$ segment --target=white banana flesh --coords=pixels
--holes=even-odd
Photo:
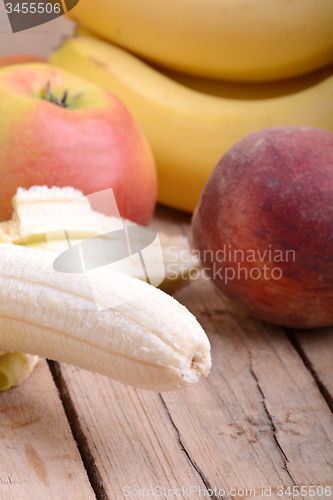
[[[94,299],[87,274],[73,274],[59,273],[53,269],[54,256],[50,253],[40,250],[26,248],[15,245],[0,244],[0,349],[6,351],[16,351],[65,362],[98,373],[139,388],[156,391],[170,391],[191,385],[199,380],[201,376],[207,376],[211,368],[210,345],[204,331],[193,315],[172,297],[144,282],[115,271],[100,272],[100,288],[104,290],[108,304],[115,302],[115,306],[98,312]],[[124,302],[118,306],[120,297]]]
[[[11,220],[0,223],[0,242],[14,244],[53,252],[58,255],[69,248],[66,238],[46,240],[46,232],[55,232],[60,238],[64,233],[63,221],[57,216],[60,210],[75,200],[79,200],[66,215],[66,226],[72,237],[71,243],[74,246],[86,240],[119,228],[119,219],[115,217],[109,217],[93,210],[87,197],[83,197],[83,193],[71,187],[58,187],[34,186],[27,190],[19,188],[12,201],[14,210]],[[162,250],[165,269],[165,278],[162,285],[174,284],[184,278],[192,268],[198,267],[199,263],[197,257],[190,249],[188,239],[180,235],[170,236],[159,232],[160,249],[150,245],[149,250],[149,277],[153,283],[161,275],[160,260]],[[5,390],[22,382],[32,371],[39,357],[17,352],[9,352],[0,350],[0,391]],[[137,260],[134,254],[133,258],[122,260],[109,265],[110,268],[136,278],[146,281],[146,276],[141,264]],[[138,226],[133,222],[122,219],[122,224]],[[138,238],[142,232],[138,232]]]
[[[71,187],[58,188],[60,187],[34,186],[28,190],[19,187],[12,201],[14,210],[11,220],[0,223],[0,242],[17,244],[53,252],[59,254],[69,247],[63,231],[65,229],[70,233],[72,246],[76,245],[84,241],[119,229],[119,218],[105,215],[92,209],[88,198],[83,196],[82,192]],[[162,284],[164,285],[176,283],[189,274],[190,270],[199,266],[199,261],[196,255],[191,250],[187,236],[180,235],[168,235],[159,231],[159,238],[160,248],[151,246],[149,250],[149,260],[150,276],[152,283],[159,272],[161,247],[165,270],[165,278]],[[111,266],[114,270],[128,274],[133,277],[146,281],[146,276],[134,255],[132,260],[114,262]],[[64,227],[61,218],[57,217],[57,211],[75,200],[80,200],[66,219],[66,227]],[[46,232],[55,232],[59,238],[47,241]],[[137,226],[134,222],[122,219],[122,225]],[[144,232],[137,234],[144,239]],[[51,216],[55,213],[56,217]]]
[[[75,36],[64,40],[63,45],[52,53],[50,63],[97,84],[115,93],[129,109],[144,132],[152,148],[159,176],[158,199],[163,204],[191,212],[195,209],[204,186],[213,169],[224,153],[238,141],[250,133],[263,128],[289,125],[308,126],[333,130],[333,76],[328,72],[327,78],[318,79],[305,78],[305,86],[296,82],[289,83],[283,84],[285,96],[279,93],[274,97],[273,89],[241,90],[232,94],[235,98],[229,98],[230,92],[225,93],[226,97],[211,95],[205,91],[207,84],[193,83],[194,90],[174,80],[122,49],[81,31]],[[260,98],[261,92],[268,97]],[[237,98],[243,93],[246,98]]]

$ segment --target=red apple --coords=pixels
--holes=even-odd
[[[206,272],[226,295],[255,315],[267,321],[290,327],[302,328],[319,327],[333,324],[333,134],[327,131],[305,127],[279,127],[258,131],[246,137],[233,146],[222,158],[211,175],[205,187],[193,218],[192,232],[195,245],[199,251]]]
[[[120,213],[124,217],[144,225],[148,224],[153,214],[157,195],[157,178],[155,165],[149,146],[133,117],[119,99],[110,92],[59,69],[46,64],[23,64],[0,69],[0,220],[9,219],[12,213],[11,199],[19,187],[28,188],[33,185],[72,186],[82,191],[86,195],[109,188],[113,189]]]

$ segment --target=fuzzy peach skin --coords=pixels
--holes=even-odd
[[[0,220],[10,219],[12,211],[11,201],[18,187],[28,188],[34,185],[63,186],[72,186],[82,191],[86,195],[109,188],[113,189],[120,213],[124,217],[143,225],[149,224],[154,210],[157,194],[157,178],[155,165],[149,146],[133,117],[119,99],[110,92],[59,69],[46,64],[26,64],[0,68]],[[53,96],[60,102],[67,91],[67,108],[46,100],[48,81]]]
[[[333,324],[333,134],[329,131],[305,127],[280,127],[260,130],[247,136],[232,147],[222,158],[211,175],[204,189],[192,221],[192,234],[195,246],[199,250],[206,272],[227,296],[261,319],[288,327],[303,328],[319,327]]]

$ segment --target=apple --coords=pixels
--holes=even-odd
[[[32,54],[15,54],[1,58],[0,59],[0,68],[6,66],[18,64],[37,62],[42,63],[47,63],[47,60],[43,57]]]
[[[192,220],[192,237],[206,273],[226,295],[254,315],[264,320],[289,327],[300,328],[322,327],[333,324],[333,136],[331,132],[315,128],[287,126],[260,130],[247,136],[230,148],[217,165],[206,183]]]
[[[118,98],[110,92],[64,71],[46,64],[23,64],[0,68],[0,221],[9,219],[12,212],[11,199],[15,194],[18,187],[29,188],[34,185],[60,186],[72,186],[82,191],[86,195],[112,187],[121,216],[146,226],[150,221],[155,207],[157,195],[157,177],[155,164],[149,145],[131,114]]]

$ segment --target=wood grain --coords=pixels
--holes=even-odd
[[[134,490],[154,488],[159,486],[174,489],[194,485],[205,487],[200,477],[195,471],[181,447],[177,435],[158,394],[127,387],[104,377],[81,370],[74,371],[72,366],[61,365],[62,389],[66,386],[79,420],[79,425],[83,434],[78,438],[86,440],[103,484],[102,498],[123,498],[127,487]]]
[[[0,393],[0,500],[64,500],[64,498],[74,500],[92,500],[96,498],[89,482],[74,440],[47,363],[43,360],[39,362],[30,377],[18,387]]]
[[[315,330],[294,330],[290,332],[293,343],[300,354],[305,364],[311,372],[315,379],[319,388],[333,413],[333,326]]]
[[[204,327],[211,341],[213,356],[213,369],[209,378],[187,391],[162,395],[185,448],[199,469],[205,472],[206,482],[230,492],[231,488],[256,489],[256,496],[260,496],[261,487],[273,487],[272,498],[280,498],[276,493],[278,485],[326,485],[332,483],[333,423],[332,415],[310,373],[282,330],[252,318],[226,300],[205,280],[198,280],[176,293],[175,297],[192,311]]]

